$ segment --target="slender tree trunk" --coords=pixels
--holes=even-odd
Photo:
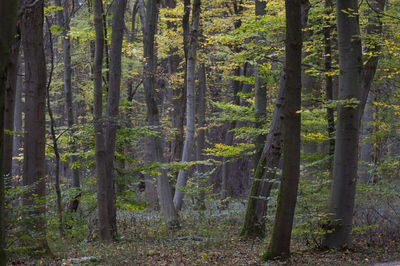
[[[332,63],[332,46],[331,37],[332,39],[331,33],[333,28],[330,24],[324,29],[325,63],[324,61],[326,74],[325,75],[325,85],[326,99],[328,102],[333,100],[333,86]],[[334,113],[334,109],[331,107],[327,107],[328,134],[329,140],[329,155],[332,156],[334,155],[335,139],[335,130]],[[333,6],[331,0],[325,0],[326,16],[327,14],[328,18],[333,11]],[[329,20],[327,23],[331,23]]]
[[[182,157],[182,162],[188,162],[193,159],[191,155],[193,152],[194,145],[195,123],[195,74],[197,54],[199,29],[201,6],[201,0],[194,0],[192,10],[192,21],[188,54],[187,63],[187,95],[186,97],[187,101],[186,105],[187,105],[186,133]],[[174,206],[178,211],[181,210],[184,193],[182,189],[186,186],[187,176],[187,170],[179,170],[174,198]]]
[[[69,8],[70,1],[64,1],[64,5],[62,5],[61,0],[56,0],[55,2],[57,6],[62,6],[64,9],[57,12],[58,25],[64,29],[61,35],[62,41],[64,66],[63,71],[64,90],[65,96],[65,100],[67,112],[67,124],[69,131],[71,135],[71,140],[69,144],[70,150],[74,154],[77,150],[77,145],[74,138],[74,129],[73,104],[72,85],[71,48],[71,43],[68,34],[70,28],[69,26],[70,6]],[[71,169],[72,177],[72,186],[76,191],[76,195],[73,200],[68,207],[69,211],[76,211],[79,205],[80,191],[80,186],[79,171],[76,167]],[[78,156],[70,156],[68,159],[70,165],[79,160]]]
[[[51,107],[50,100],[50,85],[51,85],[54,68],[54,55],[52,34],[50,29],[51,27],[48,17],[46,17],[46,21],[48,33],[49,42],[47,42],[49,46],[48,48],[50,52],[50,65],[51,65],[50,69],[48,82],[46,87],[47,99],[47,108],[50,120],[50,133],[53,144],[53,148],[55,156],[55,182],[54,186],[56,193],[56,200],[57,212],[59,223],[58,227],[60,236],[62,239],[64,236],[64,228],[62,216],[62,200],[60,184],[60,156],[58,146],[58,139],[55,130],[56,124]]]
[[[371,39],[367,40],[368,44],[365,49],[365,53],[370,55],[367,60],[363,64],[361,75],[361,94],[360,98],[359,119],[359,123],[361,123],[361,119],[363,114],[368,97],[372,82],[375,75],[379,59],[381,48],[380,41],[378,37],[382,34],[382,26],[381,15],[384,11],[387,0],[370,0],[366,3],[369,5],[368,14],[368,25],[366,31],[367,36],[372,36]],[[376,10],[378,13],[377,15]]]
[[[302,43],[301,8],[301,0],[287,0],[285,5],[286,7],[286,58],[285,62],[286,68],[286,82],[285,91],[283,139],[284,143],[283,152],[283,167],[276,216],[273,230],[267,253],[264,254],[263,259],[282,258],[287,258],[290,254],[290,243],[293,220],[297,196],[298,185],[300,170],[300,135],[301,121],[299,111],[301,107],[301,67]]]
[[[0,128],[4,129],[4,113],[5,95],[7,75],[7,70],[9,62],[10,52],[13,40],[13,33],[15,32],[17,13],[17,6],[18,2],[13,0],[5,0],[0,2],[0,29],[1,27],[0,36]],[[4,154],[2,151],[4,150],[4,135],[2,132],[0,135],[0,204],[0,265],[6,265],[7,261],[5,250],[5,234],[4,211],[4,204],[5,206],[4,195]]]
[[[369,168],[369,164],[372,160],[373,143],[367,142],[362,144],[360,150],[359,175],[360,183],[367,185],[371,183],[371,176],[368,172]],[[372,104],[373,99],[373,95],[372,91],[370,91],[368,99],[362,119],[362,123],[361,138],[365,141],[365,139],[373,133],[373,128],[370,124],[373,120],[373,116],[374,112]]]
[[[248,200],[244,222],[240,234],[244,238],[265,238],[265,217],[267,212],[268,198],[276,177],[276,171],[279,164],[282,152],[282,127],[284,115],[284,98],[287,93],[285,90],[287,81],[286,72],[286,62],[281,73],[278,95],[274,105],[275,105],[272,121],[270,127],[262,153],[256,168]],[[308,1],[302,1],[301,4],[302,27],[305,26],[307,19],[310,5]]]
[[[17,75],[16,90],[15,100],[14,123],[14,131],[19,132],[14,135],[13,144],[13,156],[19,156],[20,150],[23,146],[23,137],[21,133],[23,131],[22,126],[22,116],[23,104],[22,99],[23,95],[22,68],[21,64],[19,64],[19,70]],[[22,161],[16,159],[12,161],[12,176],[22,176]]]
[[[99,223],[100,239],[105,240],[113,240],[113,230],[109,218],[110,216],[108,208],[107,187],[107,180],[105,139],[103,129],[103,118],[102,114],[103,110],[102,101],[103,94],[102,81],[102,73],[104,41],[104,35],[102,17],[103,9],[102,0],[93,0],[94,21],[96,37],[95,44],[95,56],[93,64],[94,96],[94,120],[95,142],[95,157],[96,165],[97,187],[98,209]]]
[[[244,238],[265,238],[265,217],[267,210],[268,199],[274,180],[276,177],[276,171],[281,157],[282,149],[281,150],[282,137],[281,130],[282,132],[283,109],[284,95],[285,97],[286,75],[283,69],[281,76],[278,94],[278,96],[275,102],[275,107],[272,120],[266,142],[265,144],[256,169],[249,195],[244,222],[240,234],[240,236]]]
[[[156,90],[155,92],[156,80],[155,74],[156,64],[154,44],[154,40],[157,27],[157,23],[159,4],[159,0],[148,0],[147,2],[145,19],[142,19],[142,23],[144,24],[143,31],[144,57],[145,59],[143,63],[145,96],[147,108],[147,119],[148,125],[153,127],[158,131],[159,135],[157,136],[147,136],[150,150],[153,157],[153,161],[162,163],[164,162],[163,145],[163,141],[161,136],[161,132],[159,116],[159,112],[156,99]],[[163,169],[159,169],[162,174],[157,176],[157,186],[158,194],[161,210],[167,223],[171,226],[179,226],[178,216],[173,203],[167,172]]]
[[[16,97],[17,76],[19,67],[20,59],[19,53],[20,43],[20,37],[18,37],[13,39],[13,42],[11,50],[9,66],[8,65],[7,80],[5,94],[5,100],[4,129],[6,130],[13,131],[14,127],[14,116]],[[13,138],[14,134],[10,132],[4,134],[4,174],[8,181],[11,181],[12,173],[12,164]]]
[[[263,79],[260,72],[263,62],[261,59],[257,64],[255,68],[255,116],[256,120],[255,127],[259,129],[263,127],[265,123],[266,109],[267,102],[266,91],[266,87]],[[254,170],[255,172],[261,156],[264,144],[266,139],[265,135],[260,134],[256,136],[255,143],[256,153],[254,157],[254,163],[255,161]],[[264,16],[266,13],[266,2],[262,1],[256,0],[255,5],[255,16]],[[258,42],[260,37],[256,37]]]
[[[45,169],[45,113],[46,91],[46,67],[44,51],[43,32],[43,10],[44,0],[37,1],[24,1],[25,5],[22,12],[21,32],[24,53],[25,71],[26,97],[25,127],[24,148],[24,162],[23,185],[28,186],[32,186],[32,190],[24,196],[24,205],[31,207],[32,213],[37,220],[34,226],[30,226],[27,230],[35,234],[35,243],[32,243],[33,249],[42,249],[49,251],[46,238],[45,203],[46,174]]]
[[[118,127],[118,119],[120,95],[121,69],[121,57],[124,23],[124,17],[127,1],[125,0],[116,0],[113,4],[113,10],[114,8],[112,26],[110,59],[110,70],[109,89],[108,93],[106,113],[105,134],[106,164],[106,177],[107,189],[106,193],[109,224],[111,227],[113,238],[115,238],[117,233],[116,222],[115,194],[114,190],[115,186],[114,181],[114,159],[117,125]]]
[[[326,234],[323,245],[329,248],[339,248],[345,245],[351,245],[352,220],[354,203],[357,174],[359,132],[359,115],[361,106],[359,104],[351,107],[341,106],[338,107],[337,129],[334,158],[333,179],[329,203],[329,213],[331,213],[330,223],[326,225],[332,231]],[[361,100],[361,88],[362,53],[361,46],[360,31],[358,19],[358,1],[354,0],[337,0],[337,15],[339,46],[339,64],[340,68],[339,85],[339,100],[345,100],[354,99]]]
[[[205,159],[205,156],[202,154],[205,147],[206,119],[205,121],[206,113],[206,68],[203,62],[199,68],[199,72],[198,77],[199,75],[198,96],[198,108],[197,112],[198,116],[198,130],[197,137],[196,158],[197,162]],[[199,210],[206,210],[205,201],[205,189],[206,181],[204,177],[205,170],[205,166],[202,164],[197,164],[197,175],[199,176],[198,181],[199,186],[198,201],[197,206]]]

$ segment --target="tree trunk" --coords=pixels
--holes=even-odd
[[[34,226],[25,229],[29,232],[32,232],[35,236],[35,241],[31,243],[34,249],[43,249],[49,251],[46,238],[45,203],[46,174],[45,169],[45,112],[46,90],[46,67],[44,51],[43,32],[43,10],[44,0],[37,1],[24,1],[25,5],[22,12],[21,32],[24,54],[25,70],[26,100],[24,150],[24,161],[23,186],[32,186],[31,192],[24,194],[24,205],[30,206],[32,214],[37,220]]]
[[[197,112],[198,116],[198,130],[197,137],[196,158],[197,162],[205,159],[205,157],[202,153],[205,146],[206,121],[205,119],[206,113],[206,69],[204,63],[199,67],[199,75],[198,96],[198,108]],[[199,210],[206,210],[205,201],[205,189],[206,181],[204,176],[205,170],[205,165],[199,163],[197,166],[198,183],[199,189],[197,206]]]
[[[9,63],[10,51],[13,40],[13,33],[15,32],[17,13],[17,6],[18,2],[13,0],[5,0],[0,2],[0,29],[1,27],[0,36],[0,128],[4,129],[4,111],[5,97],[7,74],[7,70]],[[4,207],[5,203],[4,198],[4,153],[0,152],[0,265],[6,265],[7,261],[5,250],[6,247],[5,242],[5,238]],[[0,151],[4,150],[4,135],[3,132],[0,136]]]
[[[282,131],[283,109],[286,81],[285,66],[281,76],[278,94],[275,104],[275,107],[272,120],[266,142],[265,144],[256,169],[249,195],[244,222],[240,234],[240,236],[244,238],[265,238],[265,217],[267,210],[268,199],[274,180],[276,177],[276,172],[281,156]]]
[[[372,91],[370,91],[364,113],[362,119],[362,123],[361,138],[364,142],[361,146],[360,150],[359,173],[360,183],[367,185],[371,183],[371,176],[368,172],[369,168],[369,164],[372,162],[372,158],[373,144],[369,142],[365,142],[365,138],[369,136],[373,133],[373,128],[370,124],[373,120],[373,116],[374,112],[372,104],[373,99],[373,95]]]
[[[325,75],[325,85],[326,99],[328,102],[333,100],[333,78],[332,71],[333,73],[332,66],[332,44],[331,40],[332,36],[331,33],[333,29],[333,26],[329,25],[324,29],[324,42],[325,62],[324,62],[326,74]],[[334,109],[331,107],[327,107],[328,136],[329,138],[329,155],[333,157],[334,153],[335,141],[335,130],[334,113]],[[325,0],[326,16],[327,14],[328,18],[333,11],[333,6],[331,0]],[[332,166],[332,159],[330,164]],[[331,23],[329,20],[327,23]]]
[[[113,9],[112,32],[111,36],[110,67],[109,74],[110,72],[109,86],[106,112],[105,135],[106,165],[106,177],[107,189],[106,193],[109,224],[111,227],[113,238],[115,238],[117,233],[115,200],[114,167],[114,159],[117,125],[118,127],[118,119],[120,95],[121,69],[121,57],[124,23],[124,17],[127,1],[125,0],[116,0],[113,4]]]
[[[255,116],[256,120],[255,127],[261,129],[265,125],[266,107],[267,103],[266,92],[266,87],[263,79],[260,74],[260,69],[264,61],[260,59],[257,63],[255,70]],[[265,142],[265,135],[260,134],[256,136],[255,143],[256,152],[254,158],[254,172],[255,172],[262,153]],[[266,13],[266,2],[258,0],[256,0],[255,5],[255,16],[264,16]],[[256,42],[261,38],[258,36]]]
[[[20,58],[19,54],[20,50],[20,37],[18,37],[13,39],[13,42],[11,50],[9,66],[8,65],[7,80],[5,94],[5,100],[4,129],[6,130],[13,131],[14,127],[14,116],[16,97],[17,76],[20,62]],[[10,132],[6,132],[4,135],[4,177],[11,181],[12,174],[13,138],[14,134]]]
[[[16,89],[15,101],[14,122],[14,131],[19,132],[13,136],[13,157],[18,156],[21,152],[20,150],[23,146],[23,137],[21,133],[23,131],[22,124],[22,115],[24,107],[22,102],[23,92],[23,84],[22,77],[23,73],[21,63],[19,69],[17,76]],[[12,160],[12,176],[22,176],[22,162],[18,159]]]
[[[265,216],[267,212],[268,198],[276,177],[276,171],[280,161],[282,150],[282,124],[284,116],[284,98],[287,94],[285,90],[287,78],[286,75],[286,62],[281,73],[278,95],[275,103],[275,107],[272,120],[263,150],[257,165],[249,195],[244,222],[240,234],[241,237],[246,238],[265,238]],[[310,5],[308,1],[303,1],[301,4],[302,27],[304,27],[307,20]]]
[[[153,127],[160,134],[157,136],[151,135],[147,136],[150,150],[153,157],[153,162],[164,163],[163,144],[161,133],[158,105],[157,107],[155,85],[156,87],[156,78],[155,76],[156,64],[154,44],[154,40],[157,27],[157,23],[159,4],[159,0],[147,0],[146,15],[144,21],[143,33],[144,55],[145,59],[143,63],[145,96],[147,108],[147,119],[148,125]],[[169,184],[167,172],[163,169],[159,169],[162,174],[157,176],[157,187],[160,206],[166,222],[171,226],[178,226],[179,224],[177,213],[173,204],[171,192]]]
[[[61,0],[56,0],[55,2],[57,6],[62,6],[64,9],[57,12],[58,25],[64,29],[61,35],[62,41],[64,66],[63,71],[64,90],[65,96],[65,100],[67,112],[67,125],[71,136],[69,144],[70,150],[74,154],[77,150],[77,145],[74,138],[74,128],[73,105],[72,84],[71,80],[72,76],[71,57],[71,46],[70,39],[68,35],[70,19],[69,18],[70,14],[69,9],[69,1],[64,1],[64,5],[62,5]],[[76,211],[79,205],[80,191],[80,187],[79,170],[76,168],[71,168],[70,166],[72,175],[72,186],[75,190],[76,195],[73,200],[68,206],[69,211]],[[68,159],[70,165],[75,162],[79,160],[78,156],[70,156]]]
[[[358,158],[359,131],[361,119],[367,99],[371,84],[377,67],[378,59],[377,52],[381,49],[376,41],[367,52],[373,52],[371,57],[363,65],[362,58],[361,38],[359,38],[360,30],[358,18],[358,3],[354,0],[350,1],[338,0],[337,7],[339,46],[339,62],[340,66],[339,87],[339,100],[355,99],[360,101],[359,105],[350,107],[339,106],[338,111],[336,140],[334,158],[333,179],[330,196],[328,209],[331,216],[329,221],[325,225],[331,232],[327,233],[324,238],[323,245],[328,248],[338,248],[352,245],[351,237],[353,212],[357,176]],[[379,34],[383,31],[379,17],[369,17],[367,31],[368,34]],[[377,0],[369,3],[377,10],[384,11],[385,0]],[[349,15],[341,10],[352,10]]]
[[[192,21],[188,53],[187,62],[187,95],[186,97],[187,101],[186,105],[187,105],[186,133],[182,157],[182,162],[188,162],[193,159],[191,155],[193,153],[195,128],[195,86],[195,74],[197,54],[199,29],[201,6],[201,0],[194,0],[192,10]],[[181,209],[184,193],[182,189],[186,186],[187,176],[187,170],[180,170],[178,175],[175,192],[174,199],[173,199],[175,208],[179,211]]]
[[[333,179],[329,203],[329,213],[331,213],[330,223],[326,225],[331,232],[326,234],[323,245],[329,248],[339,248],[351,244],[352,221],[355,193],[357,175],[359,128],[359,115],[361,106],[359,105],[349,107],[343,105],[338,107],[337,129],[334,158]],[[340,69],[339,84],[339,100],[345,100],[354,99],[361,100],[361,84],[362,54],[359,23],[358,20],[358,1],[354,0],[337,0],[337,15],[339,46],[339,65]]]
[[[297,197],[298,185],[300,170],[300,136],[301,122],[299,110],[301,109],[301,68],[302,46],[301,7],[301,0],[287,0],[285,5],[286,7],[286,58],[285,62],[286,68],[286,80],[284,104],[283,137],[284,144],[283,151],[283,168],[274,226],[267,253],[264,254],[263,259],[282,258],[287,258],[290,254],[290,242],[295,208]]]
[[[102,0],[93,0],[94,22],[96,38],[95,43],[95,56],[93,64],[94,97],[94,120],[95,142],[95,156],[96,166],[97,188],[98,211],[100,240],[112,240],[114,235],[113,229],[109,218],[110,216],[108,208],[107,187],[107,181],[105,139],[103,129],[103,120],[102,111],[103,113],[102,100],[103,91],[102,84],[102,72],[104,41],[104,35],[102,17],[103,9]]]

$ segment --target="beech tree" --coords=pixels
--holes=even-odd
[[[362,51],[359,20],[358,5],[358,1],[338,1],[336,7],[337,21],[339,44],[339,65],[340,69],[339,82],[339,100],[344,101],[338,108],[337,129],[335,147],[333,171],[333,179],[330,196],[328,210],[330,215],[329,219],[324,226],[328,231],[325,236],[323,245],[329,248],[338,248],[352,245],[351,235],[352,229],[354,203],[355,199],[358,164],[358,156],[359,134],[361,119],[377,64],[378,56],[374,53],[364,65],[362,59]],[[370,25],[368,31],[377,33],[381,32],[381,26],[379,21],[370,21]],[[383,10],[385,1],[374,1],[373,5],[376,10]],[[370,46],[376,52],[379,46]],[[352,104],[346,103],[346,101],[356,101]]]
[[[263,254],[263,259],[286,258],[290,255],[290,242],[295,208],[297,197],[298,186],[300,171],[300,138],[301,120],[299,111],[301,108],[301,55],[302,49],[301,4],[302,0],[285,0],[286,14],[286,48],[285,71],[286,77],[283,116],[284,114],[283,127],[283,166],[275,220],[272,234],[267,253]]]
[[[0,32],[0,127],[2,131],[4,127],[4,114],[5,92],[7,77],[7,71],[10,58],[10,51],[14,37],[13,35],[16,28],[16,23],[18,2],[12,0],[0,1],[0,28],[2,29]],[[5,216],[4,209],[5,205],[4,196],[4,152],[3,154],[4,146],[4,132],[0,133],[0,205],[0,265],[6,265],[7,261],[5,250]]]
[[[148,140],[146,140],[149,146],[148,148],[152,156],[153,162],[157,162],[161,163],[165,162],[163,151],[163,142],[161,134],[159,109],[157,105],[156,96],[156,59],[154,45],[154,40],[157,27],[157,21],[159,9],[159,0],[148,0],[146,6],[145,14],[142,15],[143,33],[143,43],[144,47],[143,52],[143,72],[144,78],[143,82],[147,109],[147,121],[148,125],[153,127],[159,134],[158,136],[152,135],[147,136]],[[161,210],[167,223],[171,226],[175,226],[179,225],[178,216],[174,205],[168,178],[167,171],[160,168],[161,174],[157,176],[157,189]]]
[[[192,22],[191,27],[187,61],[187,92],[186,99],[187,113],[185,142],[184,143],[182,158],[182,162],[188,162],[193,159],[192,157],[194,145],[195,131],[195,95],[196,97],[195,88],[195,74],[197,57],[197,53],[199,29],[200,20],[201,4],[201,0],[194,0],[192,8]],[[174,197],[174,206],[178,211],[181,210],[184,193],[183,189],[185,188],[187,177],[187,170],[180,170],[178,175]]]
[[[44,52],[43,31],[43,22],[44,16],[43,12],[44,0],[32,1],[27,0],[22,7],[22,16],[21,29],[23,49],[24,50],[26,95],[25,108],[24,162],[23,173],[23,185],[31,187],[30,191],[24,195],[24,205],[29,206],[32,213],[36,216],[36,220],[33,226],[28,226],[26,230],[32,232],[35,236],[35,240],[30,243],[33,249],[48,249],[46,237],[45,204],[46,173],[45,168],[45,112],[46,90],[46,64]]]

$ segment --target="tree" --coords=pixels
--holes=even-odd
[[[45,206],[46,170],[45,169],[45,121],[46,81],[46,64],[44,52],[43,31],[43,20],[44,16],[43,12],[44,0],[36,1],[24,1],[22,12],[21,32],[25,63],[26,104],[25,119],[23,185],[32,187],[24,196],[24,205],[30,207],[31,214],[34,215],[36,220],[33,225],[27,225],[27,231],[32,232],[35,236],[35,240],[31,244],[33,249],[41,249],[48,250],[46,235]],[[29,214],[26,218],[30,217]]]
[[[358,163],[358,150],[360,122],[370,87],[376,68],[378,57],[375,55],[370,58],[363,67],[358,8],[358,1],[354,0],[350,1],[338,0],[336,9],[338,30],[339,46],[339,65],[340,69],[339,84],[339,100],[347,101],[355,100],[357,104],[343,104],[338,107],[337,129],[335,147],[333,173],[333,179],[330,196],[328,210],[330,215],[329,220],[325,223],[325,228],[329,230],[326,234],[323,243],[326,248],[338,248],[351,246],[352,242],[351,238],[353,213],[354,205]],[[379,30],[379,23],[373,23],[370,30],[374,31]],[[376,3],[383,10],[385,1],[376,1]]]
[[[95,147],[96,174],[97,180],[97,192],[98,208],[99,224],[100,238],[103,240],[112,240],[114,236],[114,232],[109,218],[110,216],[108,206],[107,187],[108,183],[107,180],[105,138],[103,128],[103,119],[102,115],[103,109],[102,96],[103,98],[102,77],[102,72],[104,41],[103,20],[102,22],[103,6],[101,0],[93,0],[94,23],[96,36],[95,45],[95,55],[93,65],[94,97],[94,115]]]
[[[143,43],[144,47],[143,54],[143,72],[144,78],[143,82],[147,109],[147,124],[152,127],[158,132],[158,136],[152,135],[147,135],[148,148],[152,156],[153,162],[163,163],[165,161],[163,151],[163,142],[161,134],[159,111],[156,99],[156,78],[155,74],[156,66],[156,61],[154,45],[154,40],[157,27],[157,22],[159,6],[159,0],[148,0],[146,7],[145,14],[142,15],[143,33]],[[179,226],[178,216],[174,206],[167,174],[166,170],[160,168],[161,174],[157,176],[157,189],[161,210],[167,223],[171,226]]]
[[[111,40],[110,63],[110,67],[109,71],[110,75],[109,82],[109,88],[107,98],[105,133],[106,163],[106,180],[107,184],[106,186],[107,204],[109,224],[113,233],[113,238],[115,238],[117,230],[116,226],[116,217],[114,185],[114,165],[116,134],[118,123],[118,119],[120,96],[121,70],[121,56],[124,25],[124,17],[127,1],[125,0],[118,0],[113,2],[113,15]]]
[[[271,238],[267,252],[263,255],[263,259],[286,258],[290,255],[290,243],[293,220],[297,196],[298,185],[300,170],[300,135],[301,123],[300,119],[301,99],[301,61],[302,47],[301,12],[301,0],[285,0],[286,14],[286,57],[285,61],[286,73],[286,79],[284,101],[283,140],[283,167],[275,221]]]
[[[9,62],[10,51],[16,26],[17,10],[17,1],[10,0],[0,1],[0,28],[2,29],[0,32],[0,127],[3,132],[4,125],[4,112],[5,94],[5,90],[7,75],[7,70]],[[4,193],[4,153],[0,152],[0,266],[6,265],[7,261],[5,250],[5,239],[4,206],[5,208]],[[0,151],[4,150],[4,134],[0,133]]]
[[[201,0],[194,0],[192,10],[192,21],[189,44],[187,62],[187,93],[186,98],[187,102],[186,104],[187,108],[186,133],[182,157],[182,162],[189,162],[192,158],[194,145],[195,123],[195,83],[195,75],[197,56],[198,40],[201,6]],[[187,178],[187,170],[180,170],[178,175],[174,197],[173,199],[175,208],[179,211],[181,208],[184,194],[183,190],[186,184]]]

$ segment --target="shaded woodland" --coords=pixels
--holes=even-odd
[[[0,265],[60,265],[190,265],[279,264],[282,260],[289,264],[364,264],[400,260],[400,0],[278,0],[18,0],[1,0],[0,7],[0,123],[4,133],[0,139]]]

